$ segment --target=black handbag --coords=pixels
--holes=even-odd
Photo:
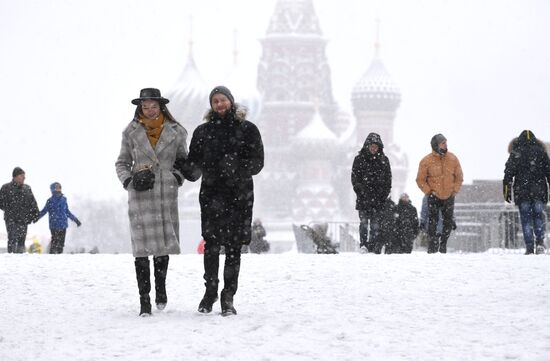
[[[134,174],[132,180],[133,188],[137,191],[144,191],[148,190],[153,189],[155,180],[155,175],[151,169],[151,167],[147,167],[140,170]]]

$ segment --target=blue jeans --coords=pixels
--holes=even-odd
[[[525,243],[527,248],[533,248],[535,237],[538,244],[544,241],[545,224],[544,213],[544,205],[542,201],[536,200],[531,201],[525,201],[519,204],[519,209],[523,233]]]

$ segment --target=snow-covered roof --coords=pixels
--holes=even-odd
[[[195,63],[192,53],[190,52],[186,63],[180,75],[172,88],[167,94],[171,102],[167,105],[178,121],[182,122],[185,126],[185,122],[197,122],[201,121],[203,115],[209,107],[208,100],[209,92],[209,88],[199,71]]]
[[[313,117],[309,124],[300,131],[296,136],[296,141],[321,140],[325,140],[336,141],[337,137],[327,126],[322,119],[318,110],[316,109]]]
[[[379,57],[376,56],[373,60],[368,69],[361,78],[355,85],[352,91],[352,98],[372,97],[377,95],[379,96],[395,98],[400,98],[400,91],[396,83],[392,79],[389,73],[382,62]]]

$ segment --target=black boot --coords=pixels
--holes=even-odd
[[[221,293],[221,302],[222,316],[235,315],[237,314],[233,304],[233,296],[236,294],[238,286],[238,280],[240,269],[240,257],[241,259],[240,247],[226,247],[226,253],[224,269],[224,288]]]
[[[224,289],[221,293],[221,302],[222,316],[236,315],[238,313],[237,312],[233,305],[233,294],[230,293]]]
[[[198,307],[198,312],[203,313],[211,313],[213,304],[218,300],[218,287],[219,281],[218,276],[220,247],[212,242],[205,242],[204,265],[205,272],[204,275],[206,291]]]
[[[136,275],[140,297],[140,316],[151,316],[151,306],[149,294],[151,289],[150,276],[150,272],[149,261],[147,257],[136,257],[135,262]]]
[[[446,248],[447,243],[446,239],[445,241],[441,240],[441,242],[439,246],[439,252],[442,253],[446,253],[447,251],[447,246]]]
[[[525,255],[535,254],[534,253],[534,245],[532,244],[528,245],[526,245],[526,250]]]
[[[216,291],[211,290],[207,289],[198,307],[198,312],[203,313],[210,313],[212,310],[213,304],[217,301],[218,297],[217,292],[217,285],[216,287]]]
[[[156,295],[155,302],[158,310],[162,310],[166,307],[167,301],[166,286],[165,286],[167,271],[169,260],[169,255],[164,256],[154,257],[154,267],[155,287]]]

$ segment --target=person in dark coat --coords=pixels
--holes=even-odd
[[[251,243],[251,229],[254,194],[252,177],[260,172],[264,164],[264,150],[260,132],[254,124],[246,120],[246,110],[235,104],[234,98],[229,89],[223,86],[217,86],[211,92],[209,98],[211,108],[205,116],[205,123],[197,127],[193,134],[187,159],[178,159],[176,165],[188,180],[194,181],[202,177],[199,199],[201,210],[201,219],[202,235],[205,241],[204,266],[205,271],[204,276],[206,290],[197,310],[202,313],[209,313],[218,297],[218,276],[220,247],[225,246],[224,285],[221,295],[221,303],[222,315],[237,314],[232,301],[237,291],[241,257],[241,247]]]
[[[545,229],[544,207],[548,200],[548,186],[550,182],[550,160],[543,143],[538,140],[531,130],[523,130],[519,137],[513,140],[509,148],[510,155],[505,165],[503,184],[503,194],[506,202],[511,203],[512,199],[519,208],[520,217],[526,249],[525,254],[544,253],[545,249],[544,243]]]
[[[400,197],[397,205],[395,209],[396,219],[396,233],[395,246],[393,250],[394,253],[410,253],[412,252],[414,240],[417,236],[419,232],[419,225],[417,209],[413,206],[407,193],[403,193]]]
[[[2,186],[0,190],[0,209],[4,211],[4,217],[8,238],[8,253],[25,253],[25,241],[27,233],[27,228],[29,224],[38,220],[39,211],[36,200],[32,192],[31,187],[25,184],[25,172],[19,167],[15,167],[12,173],[12,181]]]
[[[260,253],[269,252],[270,248],[270,245],[264,237],[266,236],[266,231],[260,219],[255,219],[252,224],[251,242],[249,246],[250,252],[258,254]]]
[[[395,253],[395,249],[397,249],[396,236],[396,204],[389,198],[387,198],[377,213],[379,229],[374,245],[373,253],[380,254],[383,252],[387,254]]]
[[[66,197],[61,192],[61,183],[55,182],[50,185],[52,196],[47,200],[46,204],[39,214],[39,219],[43,217],[46,213],[49,213],[49,226],[51,233],[50,254],[61,254],[63,251],[68,223],[67,219],[71,219],[79,227],[81,226],[81,222],[70,212]]]
[[[354,160],[352,168],[351,180],[353,189],[357,196],[356,203],[356,209],[358,210],[360,221],[360,246],[373,253],[379,231],[379,214],[383,207],[386,200],[389,196],[391,190],[392,178],[390,163],[383,150],[384,146],[379,135],[375,133],[370,133],[367,137],[362,148]]]
[[[166,279],[170,254],[180,254],[179,237],[178,188],[183,184],[183,175],[173,167],[177,157],[183,158],[187,157],[187,133],[184,127],[174,119],[165,105],[170,101],[163,97],[157,88],[145,88],[140,91],[140,98],[133,99],[132,104],[136,105],[134,116],[123,132],[120,153],[115,164],[117,175],[128,195],[128,213],[130,222],[131,240],[140,300],[140,316],[151,316],[151,306],[149,293],[151,289],[149,256],[153,256],[155,287],[156,296],[155,301],[158,310],[163,310],[167,305]]]

